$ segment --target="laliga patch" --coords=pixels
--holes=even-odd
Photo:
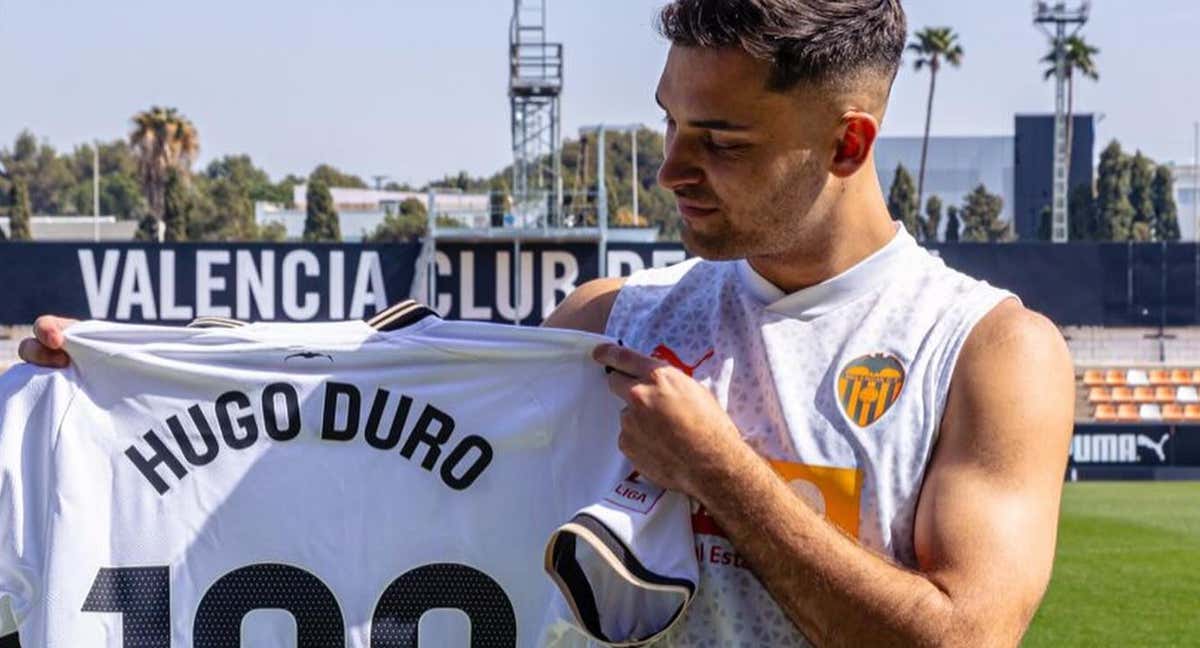
[[[615,486],[605,497],[606,501],[621,508],[647,515],[664,493],[663,489],[641,478],[639,472],[635,471]]]
[[[905,383],[906,373],[902,363],[894,356],[883,352],[859,357],[845,366],[840,373],[837,381],[838,399],[847,418],[861,428],[868,427],[883,416],[899,397]]]

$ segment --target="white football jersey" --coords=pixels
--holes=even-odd
[[[631,645],[653,638],[682,615],[696,582],[687,499],[639,480],[615,447],[620,407],[588,353],[606,338],[575,332],[444,321],[411,304],[392,308],[368,323],[249,324],[210,319],[210,328],[176,328],[81,322],[66,331],[71,368],[53,371],[20,364],[0,377],[0,600],[10,603],[24,646],[145,648],[506,646],[536,645],[551,610],[565,606],[590,637]]]
[[[698,260],[634,274],[619,293],[607,323],[607,334],[642,352],[671,363],[711,389],[746,439],[802,499],[863,545],[907,567],[916,568],[912,526],[920,489],[936,438],[958,354],[976,322],[1011,294],[948,268],[899,228],[891,243],[841,275],[788,295],[757,274],[747,262],[709,262]],[[685,617],[661,642],[668,646],[803,646],[806,641],[769,595],[715,521],[699,508],[692,519],[702,584]]]

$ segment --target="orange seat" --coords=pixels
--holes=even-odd
[[[1101,387],[1090,387],[1088,394],[1088,401],[1091,403],[1096,403],[1111,402],[1111,395],[1108,389]]]
[[[1117,409],[1115,405],[1108,403],[1104,403],[1097,405],[1093,415],[1096,420],[1107,421],[1115,421],[1117,417]]]
[[[1086,386],[1091,387],[1105,384],[1105,380],[1104,371],[1097,369],[1089,369],[1084,371],[1083,384]]]
[[[1122,404],[1118,406],[1117,415],[1117,419],[1120,421],[1136,421],[1140,420],[1139,406],[1135,404]]]
[[[1170,380],[1172,384],[1179,385],[1186,385],[1191,384],[1191,372],[1185,369],[1172,369],[1170,375]]]
[[[1110,401],[1115,402],[1134,402],[1134,391],[1132,388],[1124,386],[1117,386],[1112,388]]]
[[[1184,418],[1190,420],[1200,420],[1200,404],[1186,404],[1184,411]]]
[[[1126,370],[1114,370],[1116,369],[1106,371],[1105,376],[1105,383],[1109,385],[1124,385],[1126,381]]]
[[[1155,402],[1155,391],[1153,387],[1145,386],[1140,386],[1135,388],[1134,387],[1133,400],[1137,403],[1148,403]]]
[[[1154,388],[1154,402],[1165,403],[1174,402],[1176,395],[1176,388],[1169,386],[1159,386]]]
[[[1193,369],[1190,373],[1190,378],[1189,383],[1192,384],[1200,385],[1200,369]]]
[[[1163,369],[1157,369],[1149,371],[1149,380],[1151,385],[1167,385],[1171,384],[1170,375],[1170,371]]]
[[[1162,416],[1164,420],[1181,420],[1185,418],[1184,406],[1177,403],[1168,403],[1163,405],[1162,410]]]

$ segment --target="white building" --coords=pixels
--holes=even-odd
[[[1181,234],[1181,240],[1190,241],[1196,241],[1200,223],[1200,168],[1195,165],[1173,165],[1175,197]]]
[[[359,242],[374,231],[383,221],[388,212],[396,213],[404,201],[414,199],[426,206],[429,194],[418,192],[389,191],[353,188],[329,188],[338,214],[342,240],[346,242]],[[448,217],[461,223],[465,227],[486,227],[490,224],[489,195],[485,193],[473,194],[438,191],[435,197],[434,210],[437,216]],[[294,209],[288,209],[272,203],[260,202],[255,203],[255,218],[259,226],[274,222],[281,223],[287,232],[287,240],[300,240],[303,234],[307,203],[307,185],[298,185],[293,188]]]

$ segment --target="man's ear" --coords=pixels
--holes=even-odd
[[[846,178],[857,172],[867,160],[877,139],[879,130],[879,122],[874,116],[866,112],[852,111],[843,115],[840,127],[841,135],[837,143],[831,173],[840,178]]]

